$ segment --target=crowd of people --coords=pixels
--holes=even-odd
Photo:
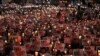
[[[72,3],[65,5],[61,2],[58,6],[52,5],[38,5],[32,6],[34,7],[28,5],[24,6],[15,5],[15,4],[7,6],[8,5],[2,5],[0,9],[1,9],[0,18],[0,56],[62,56],[66,55],[73,56],[98,56],[97,49],[97,48],[95,47],[100,46],[100,8],[99,4],[91,4],[91,3],[83,5],[80,3],[76,3],[76,5]],[[14,7],[15,6],[17,7]]]

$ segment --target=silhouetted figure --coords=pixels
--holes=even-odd
[[[12,44],[8,43],[5,45],[5,55],[10,55],[10,54],[13,49],[13,48]]]

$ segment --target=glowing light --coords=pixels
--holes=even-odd
[[[83,38],[81,37],[83,36],[79,36],[79,39]]]
[[[38,52],[35,52],[35,56],[38,56]]]
[[[71,47],[71,45],[68,46]]]
[[[10,36],[10,33],[8,33],[8,36]]]
[[[7,40],[5,40],[5,43],[7,43]]]
[[[87,42],[88,43],[90,43],[89,39]]]

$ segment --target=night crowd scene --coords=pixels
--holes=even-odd
[[[13,0],[8,3],[4,4],[0,4],[0,56],[100,56],[100,1],[92,0],[40,0],[42,1],[38,0],[19,0],[17,1]]]

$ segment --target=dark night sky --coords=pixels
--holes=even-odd
[[[2,0],[0,0],[0,4],[2,4]]]

